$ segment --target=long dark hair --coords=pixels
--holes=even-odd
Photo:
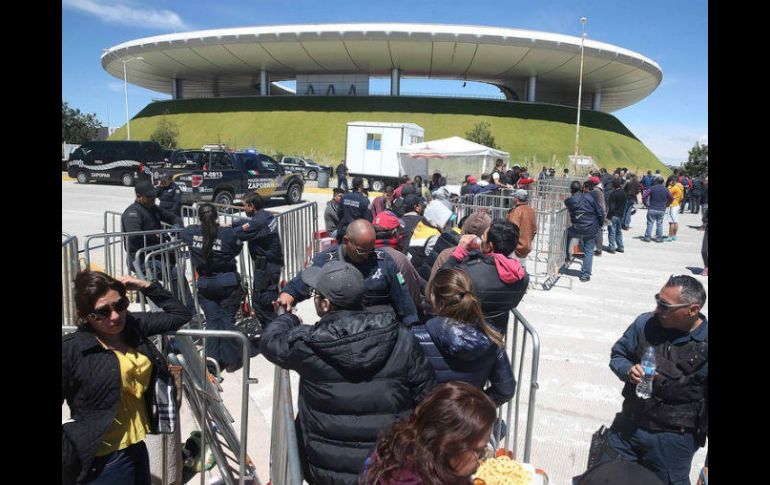
[[[358,482],[364,485],[377,485],[394,479],[397,472],[404,469],[410,469],[421,478],[424,485],[468,485],[471,476],[458,476],[450,462],[453,457],[471,456],[480,441],[488,437],[496,416],[496,406],[485,393],[472,385],[463,382],[453,381],[436,386],[415,409],[409,418],[393,424],[381,434],[376,447],[376,457],[368,468],[365,478]]]
[[[74,282],[74,297],[76,309],[78,317],[78,327],[86,323],[86,316],[92,312],[97,301],[111,290],[115,290],[122,297],[126,297],[126,288],[121,282],[103,272],[84,270],[77,273]]]
[[[208,262],[213,248],[214,243],[217,237],[218,221],[218,214],[216,209],[213,205],[204,203],[199,206],[198,211],[198,216],[201,223],[201,227],[203,235],[203,257],[204,261]]]
[[[472,281],[465,271],[453,269],[443,269],[438,271],[426,290],[426,294],[434,312],[438,315],[450,318],[454,320],[475,326],[485,334],[493,342],[501,348],[505,345],[500,334],[485,321],[480,302],[474,292]]]

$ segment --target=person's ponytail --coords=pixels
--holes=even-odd
[[[198,209],[198,216],[201,223],[201,227],[203,235],[203,257],[204,261],[208,262],[213,248],[214,243],[217,237],[218,221],[218,215],[215,207],[210,204],[201,204]]]

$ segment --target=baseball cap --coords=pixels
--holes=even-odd
[[[528,199],[528,194],[526,190],[522,189],[518,189],[513,193],[514,197],[520,200],[525,201]]]
[[[475,212],[466,219],[462,227],[462,234],[474,234],[481,237],[486,230],[490,227],[492,220],[490,216],[485,212]]]
[[[360,271],[350,264],[342,261],[330,261],[322,267],[312,266],[302,271],[301,276],[302,281],[319,292],[323,296],[339,307],[346,309],[354,309],[361,308],[361,303],[365,290],[363,277]]]
[[[140,196],[157,197],[157,187],[156,189],[150,180],[143,179],[136,182],[135,187],[135,195]]]
[[[513,163],[512,168],[521,168],[521,165],[517,164],[514,164]]]
[[[161,181],[169,181],[173,179],[172,174],[168,173],[164,173],[160,178]]]
[[[476,184],[477,182],[477,178],[475,176],[472,176],[468,177],[468,183],[471,184]]]

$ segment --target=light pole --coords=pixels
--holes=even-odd
[[[577,108],[576,136],[575,141],[575,161],[576,165],[575,169],[577,172],[577,167],[579,152],[579,138],[580,120],[582,97],[583,68],[584,60],[584,46],[586,17],[581,17],[580,21],[582,25],[581,48],[579,82],[579,88]]]
[[[111,53],[123,64],[124,89],[125,107],[126,118],[127,134],[127,140],[130,140],[130,122],[128,106],[127,87],[127,75],[126,64],[134,60],[143,60],[144,58],[140,56],[138,57],[129,57],[125,59],[121,58],[115,54]]]

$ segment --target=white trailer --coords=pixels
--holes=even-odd
[[[403,146],[422,142],[424,138],[424,129],[418,125],[411,123],[394,123],[358,121],[347,123],[345,159],[349,176],[359,176],[367,179],[370,189],[377,191],[382,191],[386,185],[391,185],[395,188],[398,184],[398,179],[405,171],[400,167],[397,149]],[[411,176],[427,174],[407,173]]]

